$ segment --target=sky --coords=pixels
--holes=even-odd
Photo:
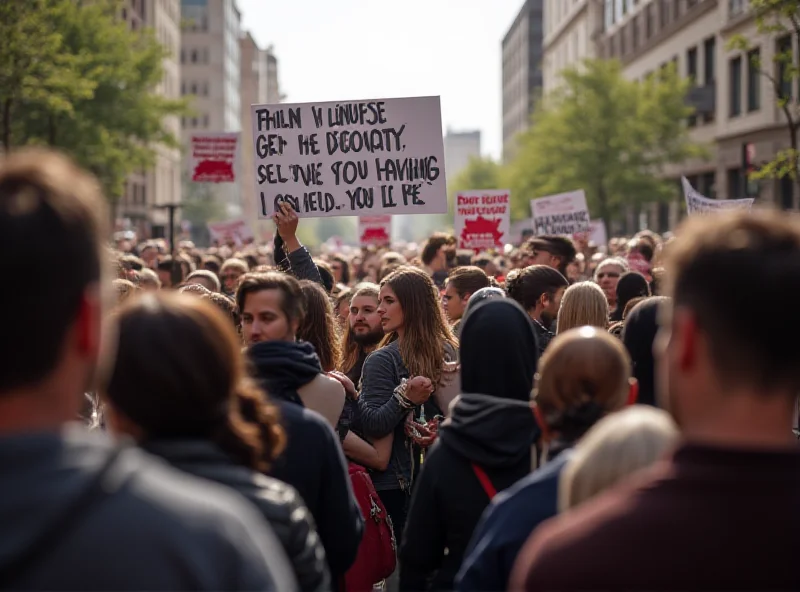
[[[499,159],[502,145],[501,78],[501,40],[525,1],[518,0],[236,0],[242,15],[242,29],[250,32],[261,48],[272,45],[279,64],[279,82],[288,102],[311,102],[441,95],[443,127],[459,131],[479,129],[482,133],[482,152]]]

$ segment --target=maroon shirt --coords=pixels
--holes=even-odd
[[[536,530],[519,555],[511,580],[511,589],[542,590],[796,590],[800,589],[800,449],[781,452],[762,452],[685,445],[645,475],[615,489],[565,515],[549,521]]]

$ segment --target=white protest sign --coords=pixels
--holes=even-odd
[[[686,177],[682,177],[681,179],[687,207],[687,212],[689,215],[732,210],[745,209],[750,210],[754,202],[753,198],[722,200],[708,198],[702,195],[694,189]]]
[[[236,162],[239,137],[239,132],[233,133],[211,133],[195,134],[191,136],[192,164],[192,181],[206,183],[231,183],[236,181]]]
[[[456,194],[454,230],[458,241],[458,248],[480,251],[490,249],[502,249],[510,239],[510,190],[472,190]]]
[[[379,216],[363,216],[358,218],[358,234],[360,246],[368,246],[372,245],[383,246],[389,246],[391,239],[391,227],[392,217],[388,215],[381,215]]]
[[[590,218],[587,206],[585,194],[583,190],[569,192],[531,200],[534,233],[538,236],[545,235],[571,235],[582,232],[590,231]]]
[[[598,247],[606,247],[608,243],[607,229],[605,223],[602,219],[597,219],[593,220],[590,220],[589,228],[586,232],[576,233],[572,236],[575,239],[581,238],[586,241],[593,243]]]
[[[303,217],[350,216],[447,213],[447,205],[440,100],[438,96],[362,101],[265,105],[252,105],[252,114],[255,161],[255,190],[258,218],[269,218],[280,203],[288,203]]]
[[[232,242],[238,245],[244,244],[254,238],[251,228],[244,220],[239,219],[215,223],[208,223],[208,229],[212,240],[217,241],[221,244],[227,244]]]

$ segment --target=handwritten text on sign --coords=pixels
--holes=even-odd
[[[711,199],[704,196],[694,189],[689,181],[684,177],[682,177],[682,182],[687,208],[688,215],[743,209],[750,210],[754,202],[753,198],[736,199],[726,200]]]
[[[388,215],[379,215],[377,216],[363,216],[358,218],[358,233],[360,245],[365,246],[375,245],[380,246],[389,246],[391,239],[391,229],[392,217]]]
[[[280,203],[288,203],[303,217],[320,217],[353,215],[446,213],[447,207],[440,102],[438,97],[409,98],[347,102],[265,105],[252,105],[252,113],[256,176],[255,183],[259,218],[269,218]]]
[[[208,133],[191,136],[192,164],[192,181],[206,183],[226,183],[235,181],[235,172],[237,149],[239,137],[239,133]]]
[[[455,230],[458,240],[459,248],[479,250],[502,248],[509,237],[510,227],[510,190],[474,190],[457,194],[456,198],[455,221]]]
[[[537,236],[548,235],[572,235],[577,233],[590,231],[590,220],[584,190],[569,192],[531,200],[531,206],[534,228],[534,232]]]

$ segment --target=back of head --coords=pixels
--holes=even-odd
[[[542,295],[546,294],[552,297],[561,288],[566,288],[569,284],[568,280],[556,269],[543,265],[532,265],[517,272],[513,272],[507,277],[505,288],[508,296],[516,301],[527,311],[534,308]]]
[[[202,269],[191,272],[187,277],[187,281],[197,278],[201,278],[204,282],[205,287],[214,292],[221,292],[221,284],[217,275],[211,271]]]
[[[650,287],[648,281],[641,273],[634,271],[630,271],[623,273],[618,282],[616,287],[617,299],[617,307],[624,309],[625,305],[633,298],[650,296]]]
[[[560,432],[566,440],[575,440],[605,414],[622,408],[627,402],[630,391],[631,363],[627,352],[621,342],[602,329],[586,326],[559,335],[551,342],[540,361],[538,378],[535,395],[536,403],[544,421],[550,429]]]
[[[484,301],[470,310],[463,322],[460,338],[461,380],[463,392],[489,395],[497,397],[526,401],[530,399],[538,356],[538,350],[533,325],[527,313],[514,300],[497,298]]]
[[[557,321],[557,334],[563,333],[572,329],[588,325],[601,328],[607,328],[609,315],[608,302],[601,288],[593,282],[584,281],[574,284],[566,290],[562,299]]]
[[[425,244],[421,252],[421,259],[424,265],[429,265],[434,259],[442,247],[456,244],[453,236],[442,233],[433,233]]]
[[[655,463],[678,441],[679,433],[676,425],[668,413],[654,408],[637,405],[605,417],[590,429],[577,445],[575,452],[561,476],[559,487],[559,508],[561,512],[575,507],[609,489],[630,475]]]
[[[622,340],[631,357],[633,365],[633,373],[639,383],[639,391],[638,402],[647,405],[656,405],[655,387],[655,377],[653,347],[658,330],[658,318],[659,308],[670,300],[665,297],[652,297],[646,299],[635,306],[627,315],[622,335]]]
[[[500,287],[487,287],[479,290],[472,294],[464,313],[465,316],[474,308],[481,303],[489,300],[498,298],[503,299],[507,297],[505,292]]]
[[[800,309],[797,305],[797,296],[800,292],[800,218],[794,213],[772,211],[753,211],[690,218],[678,232],[677,239],[665,250],[668,291],[674,298],[673,331],[679,314],[687,313],[706,343],[714,378],[725,389],[747,388],[760,392],[780,392],[793,399],[800,390],[800,342],[791,337],[800,333]],[[769,311],[759,316],[758,322],[747,322],[743,317],[758,302]]]
[[[143,432],[145,439],[205,439],[215,441],[242,464],[255,468],[262,460],[261,436],[257,427],[245,425],[238,412],[239,398],[256,390],[247,376],[238,338],[231,324],[218,309],[203,299],[183,294],[147,294],[122,307],[118,313],[119,342],[116,366],[104,393],[115,413],[131,421]]]
[[[480,267],[466,265],[468,266],[458,267],[451,271],[448,277],[447,284],[452,285],[461,298],[468,294],[473,294],[479,290],[490,285],[488,276]]]
[[[73,165],[69,160],[52,152],[36,150],[13,153],[0,160],[0,260],[0,272],[7,282],[24,281],[24,307],[33,314],[20,314],[20,292],[9,288],[2,290],[0,344],[4,358],[0,375],[0,395],[16,389],[29,388],[51,375],[60,361],[68,332],[76,322],[86,303],[94,298],[90,293],[100,285],[103,264],[102,243],[106,235],[106,206],[96,180]]]

